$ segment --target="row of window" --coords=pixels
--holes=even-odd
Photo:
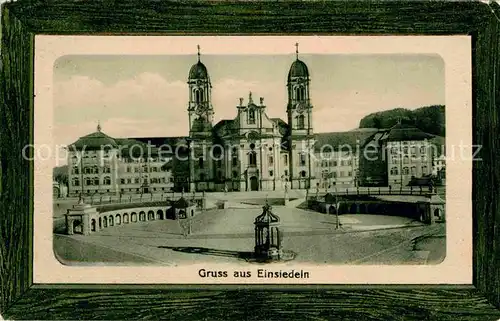
[[[412,161],[416,161],[419,159],[414,155],[410,158],[409,156],[405,156],[402,158],[403,163],[406,164],[410,163],[410,159]],[[397,156],[391,156],[391,162],[394,163],[398,163],[402,160]],[[420,161],[425,162],[426,162],[430,159],[425,155],[423,155],[420,157]]]
[[[335,167],[339,164],[338,163],[337,161],[329,160],[322,160],[321,163],[321,167]],[[341,160],[339,166],[351,166],[352,164],[352,160]]]
[[[111,185],[111,178],[108,176],[107,176],[103,178],[102,183],[98,177],[90,178],[86,178],[83,180],[84,184],[84,185],[91,186],[96,185],[94,186],[105,185]],[[80,179],[78,178],[73,178],[72,181],[72,185],[75,186],[80,186]]]
[[[143,183],[148,183],[148,182],[152,184],[166,183],[166,178],[164,177],[160,178],[150,178],[149,180],[146,178],[143,179]],[[138,178],[123,178],[119,180],[122,185],[127,184],[138,184],[140,183],[140,179]],[[169,180],[170,183],[173,183],[173,177],[170,177]]]
[[[90,167],[84,167],[83,169],[83,173],[86,174],[110,173],[111,171],[110,167],[104,167],[92,166]],[[149,167],[143,166],[142,169],[133,167],[128,166],[126,169],[127,174],[128,173],[141,172],[157,172],[161,171],[161,167]],[[72,172],[72,174],[79,174],[80,172],[78,167],[73,167]]]
[[[322,176],[324,179],[331,178],[335,178],[340,177],[338,178],[345,177],[349,177],[353,176],[353,175],[352,171],[339,171],[338,173],[336,172],[330,172],[326,170],[322,172]]]
[[[138,158],[118,157],[119,160],[125,163],[137,163],[154,162],[152,163],[159,162],[165,162],[169,159],[163,158]],[[97,161],[98,157],[97,155],[90,155],[84,154],[83,157],[84,160],[88,159],[95,160]],[[78,159],[79,158],[75,155],[71,157],[72,163],[77,163]],[[109,157],[109,154],[103,154],[103,158]]]
[[[235,171],[233,171],[232,175],[233,179],[239,179],[240,175],[239,172]],[[199,180],[201,181],[205,181],[206,179],[206,177],[204,173],[200,173],[199,176]],[[300,177],[306,177],[307,173],[307,172],[303,170],[299,173]],[[224,179],[224,178],[221,171],[217,172],[217,178],[220,179]],[[274,177],[274,170],[269,170],[268,175],[269,173],[269,177]],[[288,176],[288,170],[284,170],[284,176]]]
[[[106,173],[110,173],[111,171],[110,167],[104,167],[100,168],[97,166],[93,166],[91,167],[84,167],[83,169],[83,173],[86,174],[93,174]],[[80,172],[78,167],[73,167],[72,172],[74,174],[79,174]]]
[[[412,166],[411,168],[407,167],[403,167],[402,171],[402,175],[410,175],[414,176],[417,175],[416,169],[417,170],[416,166]],[[392,167],[390,171],[390,174],[393,175],[399,175],[399,169],[396,167]],[[421,167],[422,173],[422,175],[426,175],[428,174],[428,170],[427,166],[423,166]]]
[[[408,155],[406,154],[416,155],[417,149],[417,147],[415,146],[403,146],[401,152],[401,148],[397,147],[391,147],[390,152],[392,155],[399,154]],[[421,146],[419,149],[420,154],[426,154],[427,152],[427,148],[429,148],[425,146]]]
[[[111,185],[111,178],[107,176],[101,181],[98,177],[90,178],[83,179],[84,185],[92,186],[107,185]],[[139,178],[130,179],[132,178],[122,179],[120,180],[121,184],[137,184],[141,183]],[[166,183],[166,178],[153,178],[149,179],[149,181],[152,184]],[[72,186],[80,186],[80,178],[72,178]],[[169,182],[173,184],[173,178],[169,178]],[[148,179],[144,179],[144,183],[147,183]]]
[[[159,172],[161,171],[161,167],[149,166],[151,167],[143,166],[142,168],[142,172],[146,172],[144,173],[151,172]],[[141,172],[141,169],[136,167],[127,166],[126,168],[126,172],[128,173]]]

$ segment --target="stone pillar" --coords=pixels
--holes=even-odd
[[[73,223],[76,218],[81,220],[82,235],[89,235],[91,232],[91,217],[97,217],[97,212],[96,208],[84,203],[81,199],[78,204],[74,205],[72,209],[68,209],[66,216],[66,230],[69,236],[74,234]],[[96,232],[98,229],[98,223],[96,220]]]
[[[66,216],[66,230],[68,235],[72,235],[74,234],[73,227],[73,219],[68,216]]]
[[[90,217],[88,213],[84,213],[82,216],[82,234],[85,235],[90,235],[91,231],[91,226]]]

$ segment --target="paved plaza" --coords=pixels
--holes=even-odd
[[[243,202],[231,200],[227,209],[215,209],[202,212],[193,218],[191,224],[192,234],[185,236],[179,220],[159,220],[114,226],[88,236],[78,235],[68,235],[54,234],[54,249],[59,259],[68,264],[93,264],[97,263],[112,264],[142,264],[175,265],[189,263],[212,262],[250,264],[244,259],[254,250],[254,218],[262,213],[262,207],[258,201]],[[444,258],[445,252],[444,224],[427,225],[399,216],[365,215],[361,214],[340,215],[341,229],[336,229],[336,216],[286,206],[273,206],[273,212],[281,217],[281,228],[283,232],[283,248],[296,254],[293,263],[336,264],[426,264],[439,263]],[[418,238],[422,244],[415,244]]]

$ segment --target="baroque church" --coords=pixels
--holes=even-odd
[[[288,101],[286,103],[287,121],[277,118],[271,118],[267,115],[264,97],[254,98],[250,91],[247,100],[240,98],[236,109],[236,118],[229,120],[222,120],[214,124],[215,109],[211,100],[212,85],[207,67],[202,62],[198,51],[198,60],[190,69],[188,78],[189,94],[188,112],[189,118],[189,144],[191,158],[189,166],[189,190],[221,190],[228,189],[233,191],[274,190],[286,188],[309,188],[313,179],[314,163],[309,152],[314,146],[311,97],[310,96],[310,75],[307,65],[299,59],[297,44],[296,58],[291,65],[287,78]],[[184,177],[186,173],[177,170],[175,165],[173,175]]]

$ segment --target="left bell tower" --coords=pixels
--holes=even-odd
[[[192,66],[189,72],[188,82],[189,88],[189,97],[188,110],[190,126],[189,125],[190,135],[198,133],[206,133],[210,132],[213,124],[213,118],[214,114],[213,107],[211,103],[211,91],[212,87],[209,75],[206,66],[201,61],[200,47],[198,44],[198,62]]]

